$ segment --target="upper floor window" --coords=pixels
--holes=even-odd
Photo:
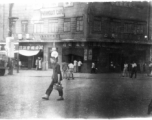
[[[76,31],[83,31],[83,17],[78,17],[76,20]]]
[[[34,26],[34,33],[43,33],[44,31],[44,26],[43,22],[37,22],[39,23],[35,23]]]
[[[48,31],[50,33],[58,32],[58,21],[56,20],[51,20],[50,22],[49,20]]]
[[[27,33],[28,31],[28,21],[27,20],[23,20],[22,22],[21,20],[22,32],[23,33]]]
[[[70,18],[66,18],[65,20],[64,18],[64,31],[66,32],[70,32],[71,28],[71,19]]]

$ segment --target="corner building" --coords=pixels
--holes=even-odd
[[[14,4],[12,11],[12,15],[19,18],[13,25],[13,35],[16,40],[20,39],[19,40],[19,49],[25,53],[26,50],[26,55],[19,54],[20,59],[25,67],[30,69],[35,68],[35,61],[37,57],[41,57],[45,63],[48,63],[48,68],[51,68],[50,55],[52,47],[56,47],[59,54],[58,61],[61,65],[62,62],[72,62],[75,60],[81,60],[83,63],[82,72],[90,72],[91,68],[91,63],[95,62],[98,68],[98,72],[120,72],[123,68],[124,61],[130,62],[135,61],[141,66],[145,62],[150,60],[150,53],[151,37],[149,33],[149,26],[150,4],[147,2],[120,2],[80,3],[81,2],[74,3],[68,2],[70,3],[39,4],[35,5],[30,4],[24,5],[18,4]]]

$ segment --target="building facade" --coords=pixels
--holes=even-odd
[[[76,2],[74,3],[70,2],[65,3],[25,4],[14,4],[12,10],[12,16],[20,18],[18,20],[12,23],[12,35],[14,39],[19,40],[19,49],[21,53],[19,57],[23,65],[23,67],[31,69],[36,67],[35,62],[38,57],[41,57],[44,63],[45,69],[51,68],[50,58],[51,50],[55,46],[59,54],[58,61],[59,63],[66,62],[68,63],[77,60],[77,61],[81,60],[83,64],[82,67],[81,72],[90,72],[91,68],[91,63],[95,62],[99,72],[120,72],[123,68],[123,63],[128,62],[136,61],[138,64],[138,66],[142,66],[143,63],[150,60],[152,52],[151,47],[152,36],[150,31],[152,30],[152,23],[150,22],[152,18],[151,14],[151,2],[101,2],[85,3]],[[6,36],[6,28],[2,38],[3,41]],[[6,18],[4,26],[8,26],[6,22]],[[1,7],[5,12],[4,7]],[[9,17],[5,15],[5,18]]]

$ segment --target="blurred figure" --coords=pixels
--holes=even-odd
[[[78,72],[81,72],[81,69],[82,63],[80,59],[78,62]]]
[[[65,61],[62,65],[62,71],[64,80],[65,79],[67,79],[67,75],[68,65]]]
[[[131,76],[129,77],[132,78],[134,74],[134,78],[138,77],[137,76],[137,65],[134,61],[132,64]]]
[[[39,56],[37,60],[36,58],[35,66],[36,64],[36,70],[41,70],[42,68],[42,60]]]
[[[152,62],[150,60],[149,63],[149,75],[152,75]]]
[[[74,60],[74,72],[76,73],[77,72],[78,64],[77,60]]]
[[[123,74],[122,75],[123,77],[127,77],[128,75],[128,64],[125,62],[123,70]]]
[[[73,72],[74,66],[71,62],[68,66],[69,67],[68,72],[68,80],[70,80],[70,76],[71,76],[73,80],[74,78]]]
[[[96,69],[95,67],[95,63],[93,62],[92,61],[91,72],[91,73],[95,73]]]
[[[19,59],[19,69],[21,69],[21,65],[22,65],[21,61]]]

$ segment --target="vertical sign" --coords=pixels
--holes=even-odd
[[[88,60],[92,60],[92,49],[89,49],[88,54]]]
[[[87,61],[87,49],[84,49],[84,60]]]

